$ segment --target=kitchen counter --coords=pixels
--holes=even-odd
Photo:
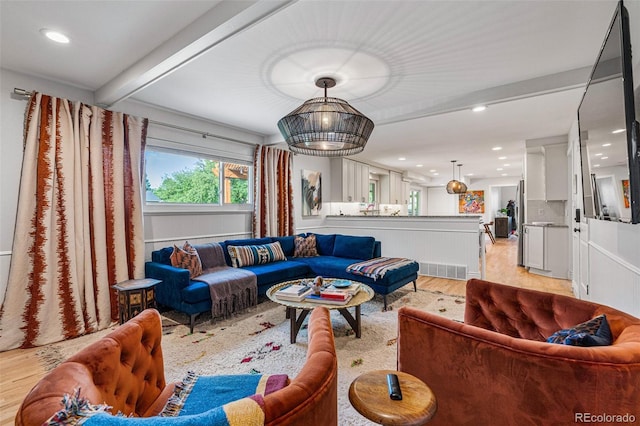
[[[538,222],[533,222],[531,223],[524,223],[523,226],[528,226],[547,227],[556,227],[567,228],[570,226],[563,224],[556,223]]]
[[[357,218],[390,219],[398,219],[396,218],[405,219],[452,219],[465,220],[474,219],[479,220],[483,215],[432,215],[428,216],[424,215],[419,216],[397,215],[398,216],[386,215],[363,215],[327,215],[326,218]]]

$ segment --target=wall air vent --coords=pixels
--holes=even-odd
[[[420,262],[420,269],[419,274],[424,275],[438,277],[442,278],[462,280],[467,280],[467,269],[465,265],[455,265],[432,263]]]

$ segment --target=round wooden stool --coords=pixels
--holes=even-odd
[[[428,386],[416,377],[406,373],[390,370],[378,370],[365,373],[356,378],[349,387],[349,399],[353,407],[362,415],[372,421],[382,425],[391,426],[401,426],[422,425],[428,422],[436,412],[437,408],[436,397]],[[403,400],[392,400],[389,396],[387,382],[387,377],[389,373],[398,375]]]

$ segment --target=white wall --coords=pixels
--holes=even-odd
[[[467,184],[469,190],[477,191],[481,190],[485,191],[485,212],[483,215],[483,221],[490,222],[495,216],[497,210],[506,206],[506,201],[502,200],[503,188],[513,188],[513,199],[515,199],[515,192],[520,178],[515,177],[503,177],[505,178],[482,179],[477,179]],[[425,188],[424,194],[426,195],[427,203],[427,208],[423,215],[459,215],[458,208],[458,195],[448,194],[444,186],[433,186]]]

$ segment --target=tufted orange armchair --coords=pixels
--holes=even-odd
[[[467,283],[464,324],[409,307],[399,309],[397,361],[399,370],[415,375],[431,387],[438,401],[438,412],[430,424],[439,425],[540,425],[573,424],[590,416],[607,415],[630,415],[640,421],[640,319],[605,306],[568,297],[473,279]],[[614,339],[613,345],[587,348],[546,343],[546,338],[558,330],[574,326],[601,314],[606,314]]]
[[[106,404],[112,406],[112,413],[120,412],[138,417],[151,417],[161,412],[174,389],[174,385],[165,383],[161,340],[162,332],[161,317],[155,309],[147,309],[103,338],[88,346],[59,365],[41,379],[25,398],[16,415],[15,424],[19,426],[40,425],[62,408],[62,397],[81,387],[81,396],[88,399],[91,404]],[[280,425],[317,424],[337,425],[337,362],[334,339],[329,312],[326,308],[315,308],[309,319],[309,342],[306,362],[299,374],[285,387],[264,397],[265,425]]]

